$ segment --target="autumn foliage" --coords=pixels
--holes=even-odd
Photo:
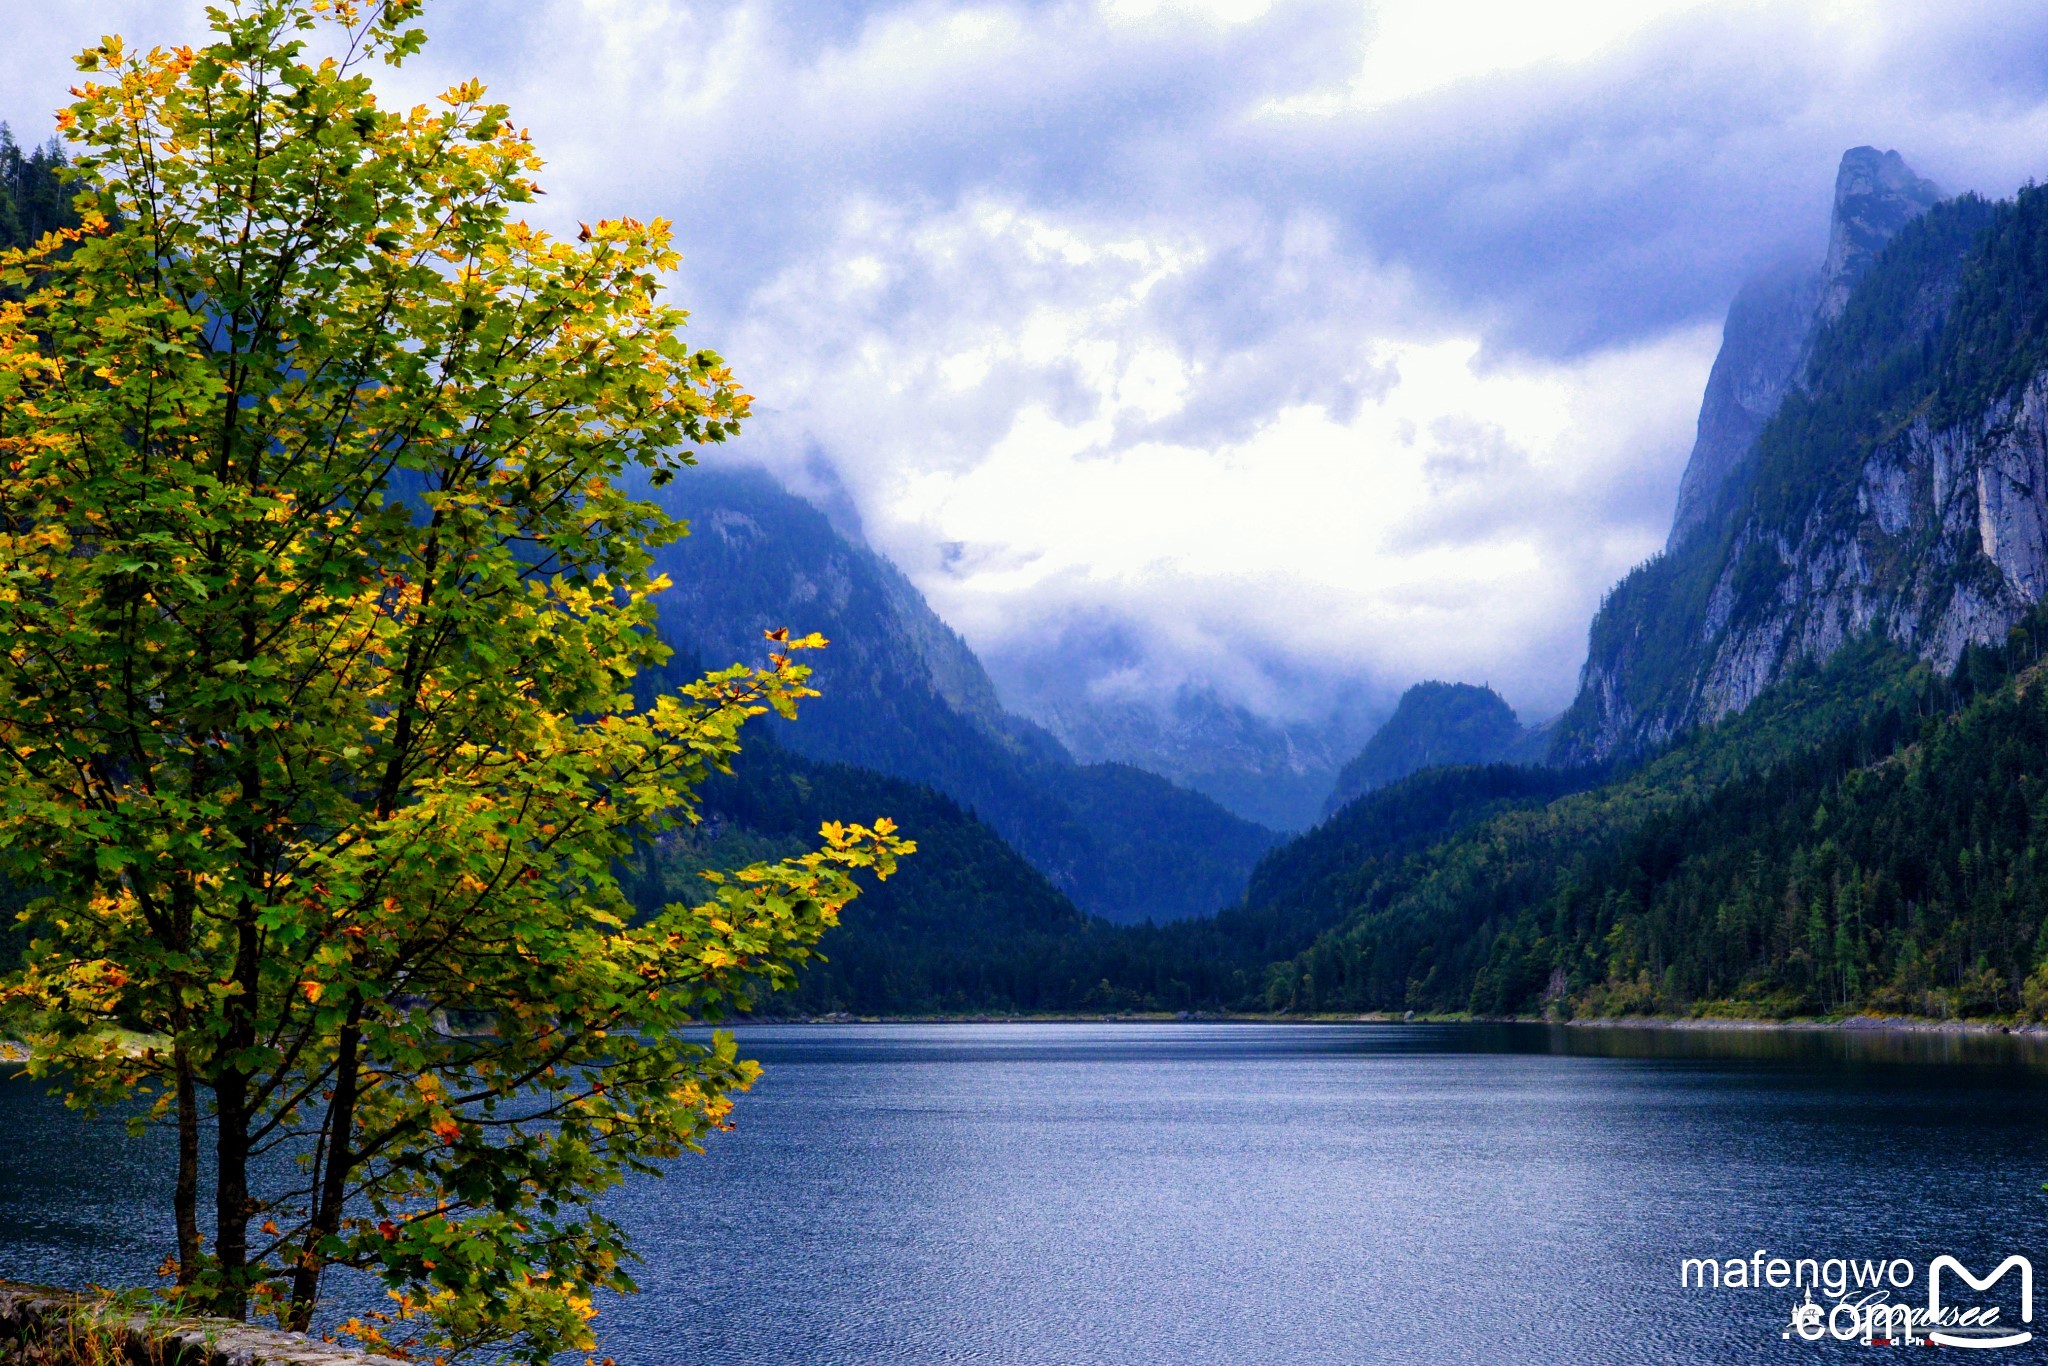
[[[206,46],[132,51],[112,37],[79,58],[85,78],[64,115],[84,224],[0,258],[0,861],[36,891],[27,961],[0,985],[6,1028],[33,1041],[36,1067],[86,1108],[142,1097],[180,1134],[174,1291],[195,1308],[309,1324],[329,1266],[360,1268],[393,1292],[390,1314],[353,1325],[372,1341],[429,1354],[489,1344],[522,1362],[592,1345],[593,1294],[629,1288],[622,1237],[592,1201],[627,1175],[695,1147],[757,1073],[726,1036],[697,1032],[751,990],[788,979],[855,891],[855,869],[886,875],[909,846],[888,825],[826,827],[817,851],[707,885],[703,900],[635,925],[613,873],[637,842],[694,816],[693,791],[735,754],[743,721],[807,696],[806,638],[771,640],[763,667],[733,667],[637,708],[632,679],[667,653],[651,635],[651,548],[682,531],[633,490],[684,473],[695,449],[735,434],[749,402],[718,355],[687,346],[659,282],[677,262],[665,223],[617,219],[564,242],[517,220],[540,164],[526,134],[472,82],[411,111],[381,106],[367,72],[419,48],[419,1],[253,0],[214,14]]]

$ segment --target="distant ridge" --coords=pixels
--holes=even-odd
[[[1325,804],[1326,817],[1358,798],[1427,768],[1511,762],[1528,756],[1527,733],[1509,704],[1489,687],[1430,680],[1413,686],[1403,694],[1394,712],[1357,755],[1344,765]]]
[[[1078,764],[1047,731],[1005,711],[981,662],[891,563],[836,531],[823,513],[755,469],[692,470],[653,496],[691,524],[693,534],[659,552],[659,565],[674,585],[655,599],[661,633],[712,667],[761,657],[763,631],[784,626],[823,633],[833,644],[815,660],[819,698],[806,702],[796,724],[770,723],[781,744],[810,759],[858,766],[935,788],[994,829],[1082,910],[1116,921],[1170,920],[1212,913],[1240,896],[1252,867],[1277,838],[1271,831],[1150,773],[1119,764]]]

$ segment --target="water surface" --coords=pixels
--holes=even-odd
[[[1793,1292],[1680,1290],[1682,1257],[1905,1257],[1958,1256],[1981,1272],[2016,1250],[2048,1268],[2048,1057],[2024,1040],[1869,1034],[1562,1030],[1536,1026],[1098,1025],[757,1026],[737,1032],[768,1073],[704,1156],[621,1192],[613,1207],[641,1241],[643,1296],[606,1306],[606,1348],[625,1363],[1594,1363],[1842,1360],[1881,1350],[1781,1340]],[[133,1193],[163,1184],[161,1154],[106,1127],[86,1132],[21,1083],[0,1084],[0,1275],[71,1282],[146,1274],[165,1232],[134,1210]]]

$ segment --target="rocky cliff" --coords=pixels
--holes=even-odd
[[[1999,640],[2048,589],[2048,325],[2048,198],[2035,189],[1997,206],[1971,196],[1926,208],[1934,191],[1893,156],[1859,149],[1845,158],[1828,261],[1819,282],[1812,325],[1777,406],[1701,511],[1679,507],[1690,525],[1669,550],[1618,585],[1594,622],[1579,695],[1561,728],[1555,758],[1576,762],[1644,751],[1682,730],[1746,707],[1762,690],[1864,634],[1878,633],[1947,669],[1969,643]]]
[[[994,746],[1034,760],[1062,760],[1066,756],[1049,733],[1006,713],[986,672],[967,644],[928,608],[920,593],[889,561],[835,532],[825,515],[757,471],[693,469],[657,496],[692,527],[688,538],[662,553],[673,584],[655,600],[662,631],[712,665],[762,659],[764,631],[785,626],[825,633],[833,644],[813,659],[814,683],[824,695],[808,707],[800,729],[786,736],[793,748],[823,759],[860,763],[892,773],[915,767],[936,713]],[[902,771],[902,776],[930,782],[942,774]]]
[[[1819,267],[1801,261],[1781,261],[1746,282],[1730,307],[1719,352],[1702,401],[1696,443],[1683,476],[1667,548],[1673,548],[1709,518],[1731,478],[1742,467],[1762,430],[1808,363],[1818,328],[1841,313],[1854,289],[1898,230],[1941,199],[1937,185],[1914,174],[1897,152],[1860,146],[1845,153],[1838,168],[1827,252]]]
[[[1695,444],[1683,475],[1667,547],[1672,549],[1709,518],[1722,491],[1751,451],[1766,422],[1775,414],[1801,362],[1821,296],[1821,274],[1809,264],[1787,262],[1746,282],[1730,307],[1719,351],[1702,401]]]
[[[1839,317],[1857,285],[1901,229],[1944,197],[1935,183],[1917,176],[1897,153],[1865,146],[1846,151],[1838,168],[1827,253],[1821,269],[1816,319],[1824,323]]]

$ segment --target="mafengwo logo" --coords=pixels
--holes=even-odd
[[[1924,1269],[1907,1258],[1783,1258],[1758,1249],[1750,1258],[1684,1258],[1680,1264],[1681,1289],[1688,1291],[1790,1292],[1778,1332],[1785,1340],[1852,1342],[1871,1347],[1938,1346],[1980,1350],[2018,1347],[2033,1341],[2033,1267],[2028,1257],[2012,1254],[1981,1276],[1952,1255],[1935,1256]]]

